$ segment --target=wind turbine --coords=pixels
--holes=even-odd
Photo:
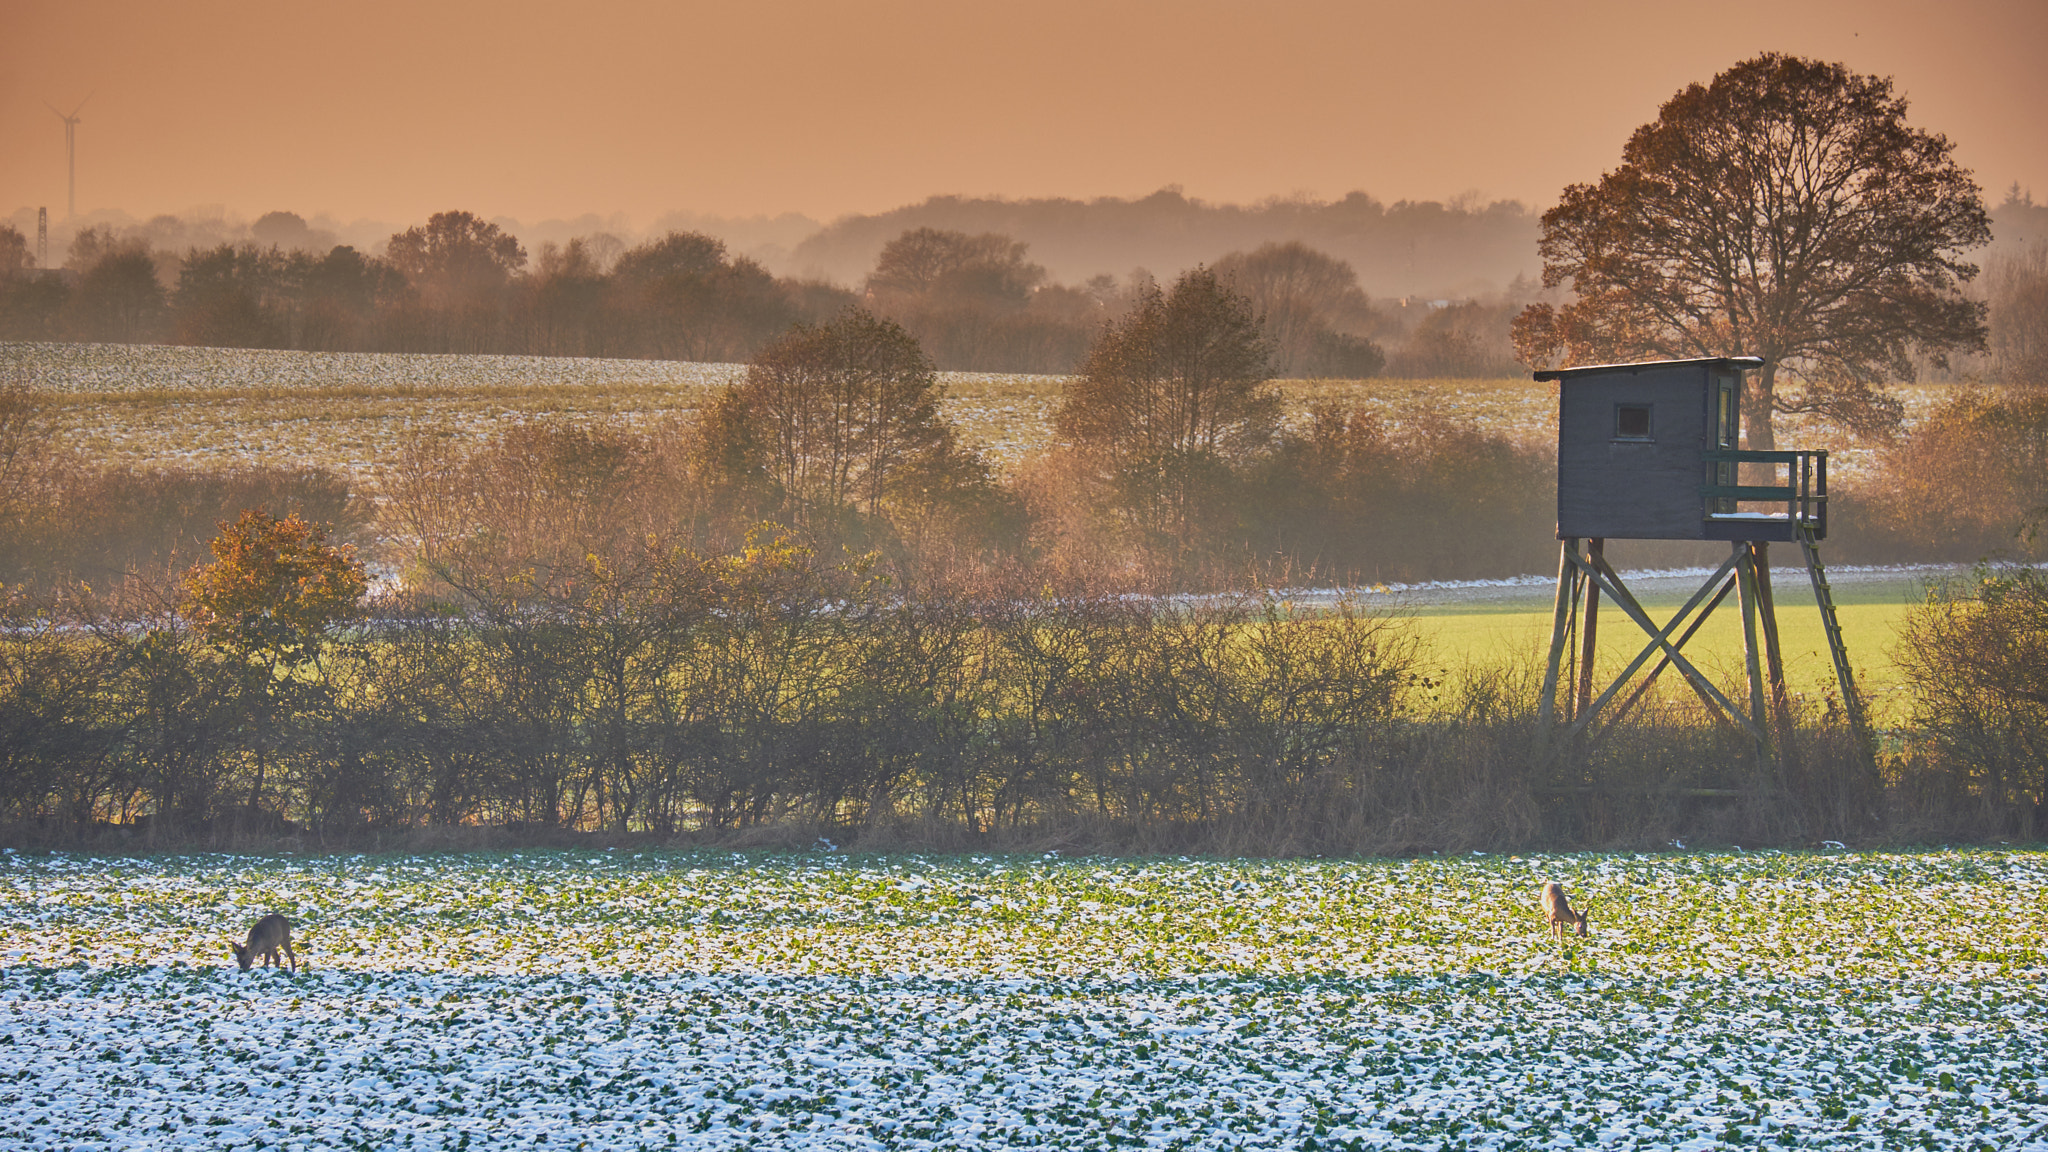
[[[45,101],[46,106],[64,122],[66,132],[68,180],[67,219],[75,217],[75,128],[81,121],[78,114],[91,96],[90,92],[69,115],[62,113],[59,109]]]

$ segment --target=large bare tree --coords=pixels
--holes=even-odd
[[[786,514],[812,533],[824,533],[848,511],[873,522],[895,506],[929,503],[936,490],[986,485],[986,465],[979,455],[958,445],[951,426],[938,411],[943,391],[928,357],[903,327],[851,307],[823,326],[798,325],[759,353],[749,365],[745,380],[724,391],[706,418],[704,451],[723,480],[764,480],[786,504]]]
[[[1976,182],[1953,159],[1947,138],[1907,126],[1907,104],[1886,78],[1853,74],[1840,65],[1768,52],[1680,92],[1627,141],[1621,166],[1591,185],[1571,185],[1541,222],[1545,286],[1570,286],[1576,298],[1566,306],[1533,305],[1515,323],[1516,352],[1530,365],[1740,354],[1763,357],[1746,406],[1750,447],[1771,448],[1773,412],[1813,411],[1873,431],[1896,421],[1897,403],[1873,387],[1890,378],[1911,379],[1914,350],[1939,359],[1949,350],[1984,347],[1983,309],[1957,290],[1978,271],[1963,255],[1990,240],[1988,217]],[[1782,373],[1806,385],[1801,395],[1781,395],[1776,385]]]
[[[1046,276],[1045,269],[1026,260],[1028,245],[997,233],[969,234],[930,228],[917,228],[904,233],[884,246],[865,285],[871,297],[882,303],[931,302],[942,300],[1001,308],[1023,308]]]
[[[1199,267],[1182,274],[1169,292],[1150,286],[1128,314],[1104,328],[1053,416],[1058,434],[1074,451],[1073,461],[1112,491],[1117,513],[1139,531],[1141,541],[1161,560],[1184,561],[1232,482],[1234,471],[1273,447],[1281,414],[1281,395],[1269,385],[1271,347],[1249,300],[1209,269]]]
[[[1264,244],[1250,253],[1234,252],[1217,261],[1214,272],[1247,297],[1263,320],[1263,332],[1272,345],[1274,369],[1284,377],[1373,375],[1386,363],[1378,345],[1352,331],[1371,322],[1371,306],[1350,265],[1297,241]]]

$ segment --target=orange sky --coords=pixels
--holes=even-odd
[[[878,211],[938,193],[1136,197],[1172,183],[1205,200],[1242,202],[1299,192],[1330,199],[1359,188],[1383,199],[1440,199],[1466,191],[1547,206],[1565,182],[1593,179],[1616,162],[1625,137],[1677,89],[1764,49],[1817,56],[1896,78],[1918,125],[1948,134],[1995,204],[2013,181],[2048,199],[2048,1],[1681,3],[1615,3],[1051,0],[1028,4],[958,0],[659,0],[602,3],[231,0],[0,0],[0,215],[44,203],[61,217],[65,193],[63,128],[43,101],[68,109],[90,93],[79,132],[78,209],[118,208],[137,216],[214,204],[247,218],[274,209],[406,223],[451,207],[526,220],[622,212],[641,227],[671,209],[731,216]]]

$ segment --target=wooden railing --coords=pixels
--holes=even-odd
[[[1704,458],[1708,464],[1762,464],[1788,467],[1784,485],[1706,484],[1701,489],[1708,519],[1736,515],[1732,505],[1740,501],[1784,503],[1786,518],[1795,524],[1811,524],[1819,537],[1825,537],[1827,522],[1827,450],[1795,451],[1763,451],[1719,449],[1706,452]]]

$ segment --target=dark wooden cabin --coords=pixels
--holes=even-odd
[[[1792,541],[1804,524],[1817,540],[1825,536],[1826,452],[1763,452],[1739,450],[1742,373],[1762,367],[1754,357],[1723,357],[1576,367],[1535,373],[1538,381],[1555,381],[1559,388],[1557,538]],[[1763,475],[1739,475],[1742,465]]]

